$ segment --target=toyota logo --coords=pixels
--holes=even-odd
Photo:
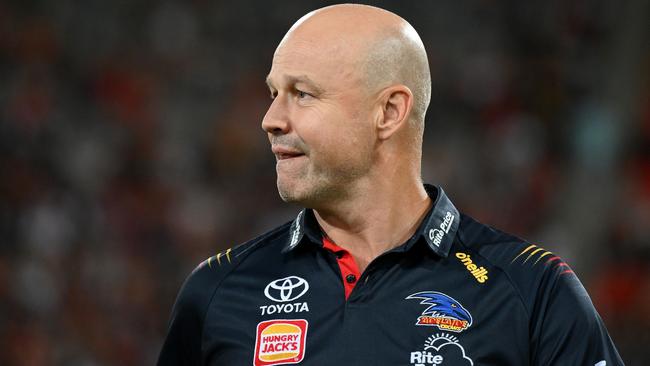
[[[309,286],[306,280],[300,277],[294,276],[290,276],[273,281],[267,285],[264,291],[266,297],[277,302],[287,302],[295,300],[305,294],[308,290]]]

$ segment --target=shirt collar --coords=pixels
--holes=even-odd
[[[444,192],[442,188],[436,186],[425,184],[424,186],[427,193],[433,201],[433,206],[426,216],[414,235],[415,238],[422,238],[433,252],[443,257],[447,257],[459,226],[460,218],[459,212]],[[292,250],[305,241],[310,241],[321,245],[322,233],[311,209],[302,209],[290,227],[290,233],[287,244],[283,250],[285,253]]]

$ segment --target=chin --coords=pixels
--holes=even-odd
[[[278,178],[277,185],[279,195],[283,201],[290,203],[300,203],[301,201],[300,197],[294,184],[289,184],[279,179]]]
[[[278,187],[279,196],[284,202],[291,203],[297,202],[297,201],[293,192],[281,189],[282,188]]]
[[[318,195],[314,187],[309,186],[305,186],[302,184],[295,184],[298,182],[286,182],[278,179],[277,186],[279,195],[284,202],[291,203],[295,203],[305,207],[311,207]]]
[[[324,187],[314,186],[298,187],[294,186],[290,187],[281,185],[278,181],[278,191],[281,198],[284,202],[296,204],[303,207],[314,209],[319,209],[328,206],[339,198],[332,190],[324,189]]]

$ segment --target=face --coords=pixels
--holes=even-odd
[[[312,208],[331,200],[344,198],[346,192],[370,170],[375,139],[371,121],[372,107],[369,96],[365,89],[359,64],[349,47],[330,45],[297,35],[288,35],[276,51],[267,81],[273,100],[263,120],[262,127],[267,132],[276,161],[277,183],[280,195],[285,201],[296,202]]]

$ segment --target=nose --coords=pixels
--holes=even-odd
[[[283,99],[278,94],[269,107],[262,121],[262,129],[269,134],[276,135],[288,134],[290,127],[287,108]]]

